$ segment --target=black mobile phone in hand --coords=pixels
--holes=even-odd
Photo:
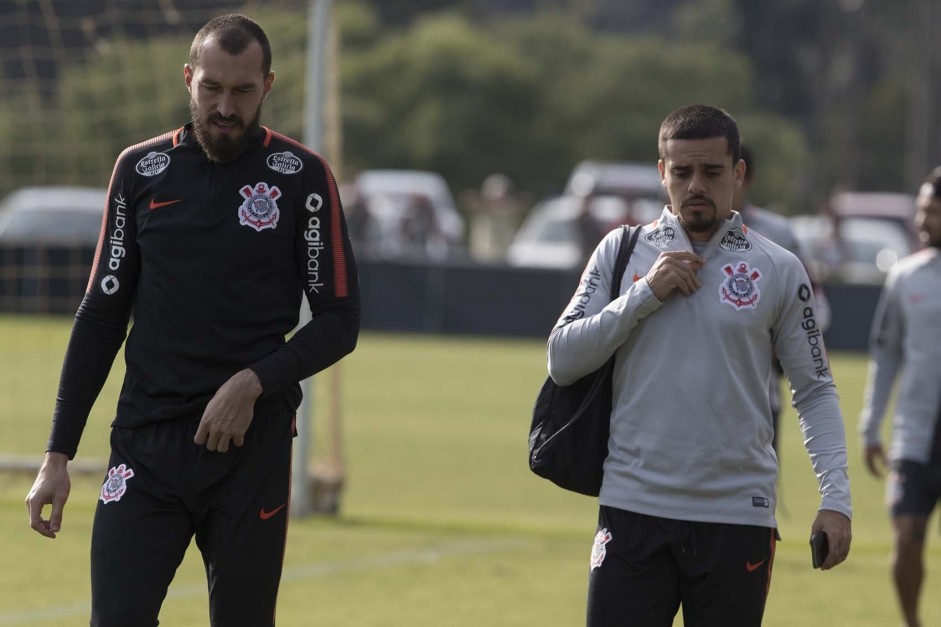
[[[822,531],[811,535],[810,542],[813,568],[820,568],[826,559],[829,552],[828,539],[826,533]]]

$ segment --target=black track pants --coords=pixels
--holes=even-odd
[[[294,413],[283,410],[255,416],[241,448],[231,446],[226,453],[211,452],[193,442],[199,419],[177,419],[134,429],[112,428],[109,471],[101,490],[93,527],[91,551],[92,627],[155,627],[158,623],[158,614],[169,585],[193,536],[202,554],[208,579],[210,618],[212,627],[273,627],[277,593],[281,575],[289,514],[291,451],[294,428]]]
[[[753,526],[682,521],[653,517],[602,506],[591,560],[587,623],[589,627],[670,627],[679,608],[683,608],[684,624],[688,627],[758,627],[761,623],[770,580],[777,534],[775,529]]]

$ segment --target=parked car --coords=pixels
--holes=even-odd
[[[659,199],[663,205],[668,201],[666,193],[661,183],[661,177],[657,166],[653,164],[626,162],[606,162],[589,160],[578,163],[567,181],[563,195],[568,195],[584,197],[591,196],[620,196],[629,201],[635,198]],[[643,223],[647,221],[638,216],[638,223]]]
[[[921,248],[913,220],[916,209],[914,197],[906,194],[874,192],[841,192],[832,196],[823,213],[812,216],[793,216],[791,223],[813,270],[821,280],[859,284],[882,284],[886,274],[895,262]]]
[[[62,186],[34,186],[22,188],[11,193],[0,204],[0,242],[7,244],[29,244],[40,245],[89,244],[95,247],[100,232],[107,190],[102,188]]]
[[[663,206],[660,201],[648,198],[639,198],[629,201],[619,196],[594,196],[588,199],[571,195],[544,199],[530,210],[507,251],[506,263],[513,266],[555,268],[575,268],[584,263],[587,257],[604,234],[619,225],[633,223],[635,216],[642,215],[647,216],[646,223],[658,216]],[[592,224],[586,224],[586,217],[590,217]]]
[[[58,186],[36,186],[22,188],[11,193],[0,204],[0,279],[0,309],[7,311],[21,311],[43,313],[69,313],[74,311],[84,292],[101,227],[107,191],[101,188]]]
[[[357,175],[351,184],[342,187],[341,194],[353,242],[357,252],[369,257],[390,258],[417,258],[441,260],[463,253],[464,247],[465,224],[444,178],[439,173],[411,170],[366,170]]]
[[[626,162],[583,161],[575,167],[566,184],[562,196],[547,198],[530,210],[507,251],[507,263],[516,266],[565,268],[577,267],[584,263],[597,244],[608,231],[622,224],[634,225],[648,223],[657,218],[668,200],[656,165]]]

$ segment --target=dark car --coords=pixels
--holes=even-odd
[[[11,193],[0,204],[0,310],[39,313],[72,313],[84,294],[101,227],[107,191],[102,188],[59,186],[24,187]]]

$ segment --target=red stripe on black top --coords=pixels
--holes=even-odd
[[[164,141],[172,136],[174,145],[177,143],[179,135],[183,130],[183,127],[176,131],[172,131],[129,147],[122,151],[117,160],[108,185],[101,227],[94,257],[88,283],[86,287],[86,292],[91,291],[98,267],[104,243],[106,240],[106,233],[112,197],[112,193],[115,181],[114,178],[126,154],[136,149],[159,143]]]
[[[337,184],[328,163],[321,155],[295,140],[270,129],[264,128],[268,133],[310,154],[319,160],[324,169],[329,190],[331,206],[331,227],[330,238],[332,251],[334,272],[334,296],[339,297],[349,297],[349,283],[345,251],[341,226],[341,209]]]

